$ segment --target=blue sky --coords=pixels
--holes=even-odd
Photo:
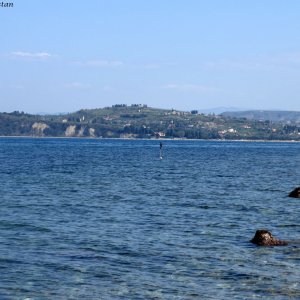
[[[254,0],[250,1],[234,0],[150,0],[108,0],[70,1],[13,0],[14,8],[0,8],[1,35],[0,40],[0,112],[18,110],[32,113],[43,112],[69,112],[84,108],[97,108],[119,103],[145,103],[152,107],[169,108],[184,110],[229,107],[260,109],[300,110],[300,1]]]

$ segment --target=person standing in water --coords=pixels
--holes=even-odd
[[[163,157],[162,148],[163,146],[161,141],[160,144],[160,159],[164,158]]]

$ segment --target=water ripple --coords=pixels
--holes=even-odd
[[[300,175],[295,167],[300,161],[300,145],[296,143],[247,143],[191,141],[164,141],[164,160],[159,160],[159,143],[155,141],[60,139],[1,139],[0,140],[1,185],[0,236],[0,299],[223,299],[248,299],[253,298],[276,299],[299,299],[300,258],[299,225],[298,219],[300,208],[298,199],[287,198],[287,194],[298,184]],[[290,246],[261,248],[248,243],[257,228],[267,228],[280,238],[290,241]]]

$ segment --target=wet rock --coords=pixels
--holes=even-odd
[[[257,230],[254,237],[253,238],[250,242],[260,246],[282,246],[287,245],[289,244],[285,241],[280,240],[275,238],[268,230]]]
[[[289,197],[300,198],[300,187],[295,188],[292,192],[289,193]]]

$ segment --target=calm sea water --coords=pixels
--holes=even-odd
[[[300,143],[262,143],[195,141],[164,141],[164,160],[159,160],[159,141],[101,140],[75,139],[34,139],[0,138],[0,299],[250,299],[254,298],[275,299],[300,299],[300,200],[286,197],[288,193],[300,183]],[[248,242],[259,228],[269,229],[276,237],[292,241],[288,247],[257,247]]]

